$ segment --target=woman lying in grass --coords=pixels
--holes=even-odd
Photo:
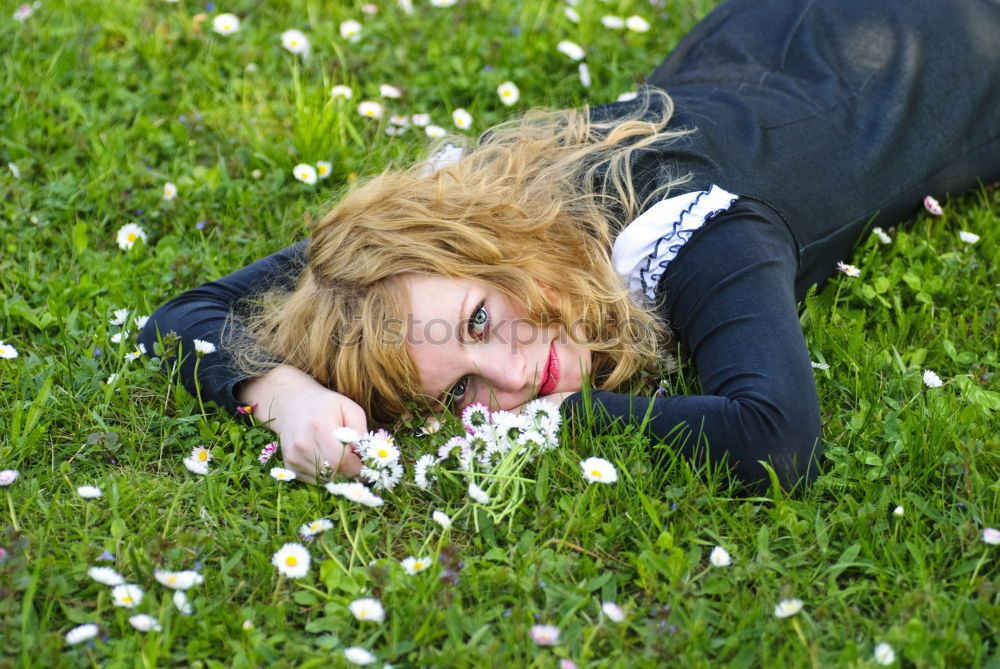
[[[900,222],[928,195],[941,196],[1000,178],[1000,4],[986,0],[897,2],[864,0],[731,0],[710,13],[649,78],[636,99],[581,111],[537,113],[490,130],[455,163],[383,173],[353,190],[316,225],[312,238],[178,297],[154,313],[141,337],[150,351],[158,333],[177,331],[189,352],[194,338],[219,344],[220,352],[203,359],[198,369],[201,394],[231,410],[247,404],[279,434],[285,461],[307,479],[327,460],[349,476],[359,471],[359,458],[332,437],[334,428],[390,424],[413,407],[432,411],[483,402],[494,408],[515,409],[540,396],[561,404],[564,415],[580,415],[585,383],[597,415],[607,422],[643,420],[650,436],[727,463],[743,481],[765,481],[768,463],[786,488],[815,476],[821,429],[816,388],[796,306],[812,285],[823,283],[867,230]],[[674,339],[689,349],[704,395],[634,396],[629,385],[645,372],[653,373]],[[193,355],[181,367],[186,384],[194,390]],[[236,336],[223,338],[226,322],[238,323]]]

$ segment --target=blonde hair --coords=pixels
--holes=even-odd
[[[427,405],[403,329],[408,310],[400,280],[410,274],[434,274],[490,284],[524,306],[530,319],[573,324],[571,335],[592,351],[591,381],[599,388],[615,389],[652,364],[666,336],[664,328],[649,311],[635,303],[609,261],[614,229],[636,217],[650,199],[658,199],[685,178],[660,179],[658,188],[640,202],[632,182],[631,164],[635,153],[684,133],[665,130],[674,106],[663,91],[647,88],[632,115],[606,122],[592,122],[588,111],[530,112],[521,119],[493,127],[458,162],[431,174],[425,162],[404,170],[383,172],[347,193],[331,211],[317,221],[307,249],[308,263],[294,291],[269,293],[246,325],[255,343],[237,348],[239,364],[254,375],[274,366],[275,355],[358,403],[372,422],[385,426],[407,412],[412,403]]]

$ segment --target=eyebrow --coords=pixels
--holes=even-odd
[[[461,342],[461,325],[466,320],[463,315],[467,313],[466,308],[471,289],[467,289],[460,301],[458,314],[455,321],[456,327],[455,332],[457,340]],[[449,391],[453,388],[462,377],[460,377],[444,390],[439,393],[435,400],[443,404],[447,402],[448,395]]]

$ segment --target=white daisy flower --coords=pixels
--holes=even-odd
[[[411,115],[411,122],[416,126],[421,127],[425,127],[429,125],[431,120],[430,114],[424,113],[419,113]]]
[[[568,20],[574,23],[580,23],[580,16],[578,12],[574,8],[570,7],[566,7],[564,10],[564,14]]]
[[[588,65],[584,62],[581,62],[578,67],[580,81],[582,86],[586,88],[590,87],[592,82],[590,73]]]
[[[174,592],[172,599],[175,606],[182,615],[189,616],[193,614],[193,608],[184,590],[178,590]]]
[[[157,619],[147,614],[139,614],[129,617],[128,621],[135,629],[142,632],[155,631],[161,631],[161,626]]]
[[[139,343],[135,351],[127,354],[124,357],[125,360],[130,362],[137,359],[146,353],[146,348],[143,343]]]
[[[0,470],[0,487],[7,487],[14,483],[19,476],[19,471],[14,469],[8,469],[4,470]]]
[[[95,638],[99,633],[99,629],[98,625],[91,623],[86,623],[73,628],[66,633],[65,639],[68,644],[73,645]]]
[[[393,463],[397,462],[400,456],[400,452],[389,435],[383,431],[370,433],[364,443],[364,457],[372,460],[378,465],[383,467]]]
[[[601,17],[601,23],[607,28],[615,30],[620,30],[625,28],[625,20],[620,17],[612,15],[606,15]]]
[[[414,466],[414,479],[417,486],[424,490],[428,490],[430,483],[436,482],[436,475],[432,467],[437,463],[437,458],[431,454],[423,454],[416,462]]]
[[[581,46],[569,40],[563,40],[558,43],[557,50],[572,59],[577,61],[582,60],[585,56],[585,52]]]
[[[402,93],[401,90],[394,86],[387,84],[381,84],[379,88],[381,97],[397,99],[402,97]]]
[[[136,224],[132,223],[128,223],[121,227],[116,234],[116,241],[121,250],[130,250],[139,239],[146,243],[147,236],[144,230]]]
[[[602,602],[602,611],[607,618],[613,622],[619,623],[625,620],[625,614],[622,608],[614,602],[608,601]]]
[[[331,97],[338,98],[342,98],[349,101],[353,96],[353,90],[349,86],[343,85],[334,85],[331,90]]]
[[[112,587],[125,584],[125,580],[123,576],[114,569],[110,567],[100,566],[89,567],[87,572],[88,576],[100,584]]]
[[[405,128],[409,127],[410,123],[409,119],[406,115],[393,114],[389,119],[389,123],[393,125],[398,126],[405,129]]]
[[[500,98],[501,102],[507,106],[511,106],[517,103],[520,96],[520,92],[516,84],[511,81],[506,81],[498,86],[497,92]]]
[[[825,363],[811,361],[811,367],[815,369],[824,370],[830,369],[830,365]]]
[[[530,630],[530,638],[537,644],[543,646],[554,646],[558,644],[561,632],[558,627],[551,625],[533,625]]]
[[[134,608],[140,604],[144,594],[142,590],[138,585],[125,583],[113,587],[112,592],[113,603],[116,606],[127,608]]]
[[[0,359],[13,359],[17,358],[19,354],[15,347],[0,340]]]
[[[304,524],[300,527],[300,535],[306,538],[310,538],[322,532],[333,528],[333,523],[329,520],[325,518],[321,518]]]
[[[487,493],[475,483],[469,483],[468,490],[469,496],[477,503],[485,505],[490,503],[491,499]]]
[[[296,543],[287,543],[272,556],[272,563],[278,570],[283,575],[289,578],[302,578],[308,574],[311,559],[308,550],[300,544]]]
[[[377,658],[370,652],[360,647],[349,647],[344,649],[344,655],[347,660],[356,665],[362,666],[370,664],[376,661]]]
[[[456,4],[457,0],[430,0],[430,4],[435,7],[439,7],[443,8],[446,7],[450,7]]]
[[[332,164],[328,161],[317,161],[316,166],[316,171],[319,179],[321,180],[327,178],[331,174],[332,170]]]
[[[903,506],[899,505],[894,508],[892,512],[894,516],[900,517],[904,516],[905,512],[905,510]]]
[[[638,93],[635,91],[630,91],[619,94],[616,101],[623,102],[634,100],[638,97]]]
[[[8,167],[10,170],[14,179],[20,179],[21,174],[19,168],[13,162],[9,162]]]
[[[212,23],[214,32],[225,35],[231,34],[239,31],[240,27],[240,20],[236,15],[229,13],[223,13],[214,17]]]
[[[398,484],[402,477],[403,471],[402,465],[397,462],[393,462],[380,468],[375,468],[363,466],[360,471],[359,476],[371,484],[374,489],[379,490],[391,490]]]
[[[370,15],[374,15],[378,13],[378,6],[372,3],[367,3],[362,5],[362,11],[366,14]]]
[[[413,11],[412,0],[397,0],[397,5],[402,11],[408,15],[412,15]]]
[[[115,344],[122,343],[123,339],[127,339],[130,335],[130,333],[128,329],[114,334],[110,337],[110,341]]]
[[[648,21],[640,16],[634,15],[629,17],[625,21],[625,25],[629,30],[642,33],[650,31],[650,25]]]
[[[206,355],[216,352],[216,347],[213,343],[203,340],[195,338],[193,341],[194,347],[196,352],[199,356]]]
[[[872,234],[876,235],[879,239],[882,244],[885,245],[892,243],[892,238],[880,227],[874,227],[872,230]]]
[[[786,618],[797,614],[803,607],[803,601],[796,598],[787,598],[781,600],[774,610],[774,616],[780,618]]]
[[[932,196],[929,195],[924,198],[923,204],[926,210],[933,215],[938,216],[943,215],[943,210],[938,201]]]
[[[175,184],[171,182],[164,183],[162,199],[168,201],[172,200],[176,198],[178,193],[177,188]]]
[[[209,474],[208,462],[199,460],[194,457],[187,457],[182,460],[185,467],[192,473],[203,476]]]
[[[732,565],[731,556],[727,550],[720,546],[716,546],[712,551],[709,559],[712,566],[719,567],[726,567]]]
[[[883,642],[876,645],[874,652],[874,659],[879,665],[888,666],[894,663],[896,658],[894,650],[890,644]]]
[[[1000,530],[992,528],[984,528],[982,535],[982,540],[989,545],[1000,545]]]
[[[411,556],[401,561],[401,565],[406,573],[412,575],[423,571],[427,569],[431,566],[431,557],[417,557]]]
[[[424,161],[425,165],[423,172],[423,176],[428,176],[453,165],[458,163],[463,154],[463,149],[450,143],[440,149],[430,156]]]
[[[458,108],[453,111],[452,115],[453,123],[460,129],[466,129],[470,128],[473,122],[473,118],[471,114],[463,108]]]
[[[605,459],[597,457],[590,457],[580,463],[583,473],[584,478],[591,482],[595,482],[611,484],[617,481],[617,472],[613,464]]]
[[[199,573],[193,570],[173,571],[154,569],[154,577],[159,583],[168,588],[175,590],[186,590],[204,582],[204,577]]]
[[[447,132],[444,128],[436,125],[427,125],[425,128],[425,133],[428,137],[433,138],[440,138],[446,136]]]
[[[118,379],[119,375],[116,373],[112,373],[107,379],[105,382],[108,386],[112,384]]]
[[[347,20],[340,24],[339,29],[341,37],[355,43],[361,39],[362,27],[361,23],[355,20]]]
[[[933,370],[924,370],[922,377],[923,383],[929,388],[935,388],[940,387],[944,384],[942,380]]]
[[[328,482],[325,486],[328,491],[332,494],[344,497],[349,500],[371,507],[377,507],[383,505],[383,500],[372,492],[363,484],[359,482],[338,483],[332,482]]]
[[[973,244],[977,243],[980,239],[979,235],[971,232],[965,231],[960,231],[959,236],[961,241],[967,244]]]
[[[344,427],[339,427],[333,430],[333,437],[342,443],[346,444],[359,442],[361,439],[361,435],[356,431],[349,427],[343,426]]]
[[[435,434],[439,432],[441,428],[441,424],[439,419],[433,416],[426,419],[424,427],[421,430],[421,434],[426,435]]]
[[[149,316],[140,316],[134,318],[133,321],[138,329],[143,329],[149,320]]]
[[[306,164],[297,164],[293,169],[293,175],[300,181],[307,184],[315,184],[318,178],[317,171],[313,166]]]
[[[130,311],[126,308],[123,309],[117,309],[113,311],[114,317],[108,321],[109,325],[118,326],[124,325],[127,320]]]
[[[359,114],[367,118],[376,119],[380,119],[383,114],[383,108],[380,103],[373,101],[363,101],[358,105],[357,110]]]
[[[432,514],[432,519],[437,523],[444,529],[448,529],[451,527],[452,521],[450,517],[442,511],[436,509]]]
[[[859,277],[861,273],[860,269],[857,266],[838,261],[835,267],[835,271],[840,271],[850,277]]]
[[[269,471],[272,477],[279,481],[291,481],[296,479],[296,475],[295,472],[289,469],[281,467],[274,467]]]
[[[17,21],[23,23],[34,14],[34,8],[30,5],[25,3],[18,6],[12,14],[12,18]],[[17,176],[15,173],[15,179]]]
[[[378,599],[370,598],[363,598],[352,601],[349,605],[349,609],[356,619],[360,621],[383,622],[385,617],[385,610],[381,603]]]
[[[78,486],[77,491],[78,495],[86,499],[93,499],[101,497],[103,493],[99,487],[90,485]]]
[[[309,40],[305,34],[301,31],[296,29],[291,29],[281,33],[281,42],[283,47],[290,52],[304,57],[308,57],[311,47]]]

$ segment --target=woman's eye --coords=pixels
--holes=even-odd
[[[482,337],[486,331],[489,319],[489,315],[485,308],[485,302],[481,302],[477,307],[470,320],[469,328],[470,334],[478,337]]]
[[[449,393],[449,399],[453,402],[460,400],[467,390],[468,384],[468,378],[463,378],[453,386]]]

